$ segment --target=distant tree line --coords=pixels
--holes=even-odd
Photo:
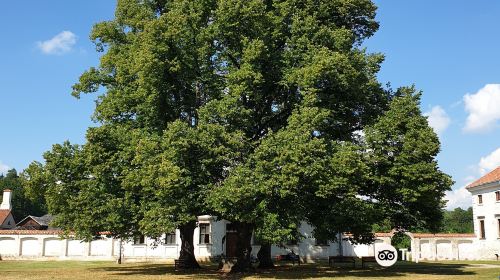
[[[473,222],[473,214],[472,207],[470,207],[466,210],[458,207],[453,210],[442,210],[443,218],[436,232],[445,233],[474,233]],[[376,224],[372,227],[374,232],[388,232],[393,229],[388,221],[384,221],[384,222]],[[430,231],[425,228],[418,228],[418,227],[411,230],[411,232],[416,233],[426,233]],[[398,242],[395,243],[399,244]]]
[[[456,208],[451,211],[444,210],[443,224],[440,232],[449,233],[474,233],[473,224],[473,214],[472,207],[470,207],[466,210],[460,208]]]
[[[18,222],[25,217],[29,215],[37,216],[41,216],[47,213],[47,208],[44,197],[45,193],[37,191],[31,187],[31,184],[26,180],[25,173],[18,174],[17,169],[10,169],[4,174],[0,174],[0,199],[3,199],[3,190],[8,189],[12,190],[12,213],[16,222]]]

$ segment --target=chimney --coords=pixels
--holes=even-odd
[[[5,189],[3,192],[3,198],[2,202],[0,206],[0,210],[11,210],[12,208],[11,201],[11,197],[12,191],[9,189]]]

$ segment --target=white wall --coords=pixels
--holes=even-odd
[[[8,236],[0,236],[0,255],[3,256],[14,256],[18,255],[19,251],[18,245],[16,242],[16,238]]]
[[[69,239],[59,239],[57,232],[43,231],[0,231],[0,258],[5,259],[48,259],[99,260],[117,260],[120,250],[120,240],[109,238],[96,239],[90,242]],[[500,252],[500,246],[491,248],[488,240],[478,240],[473,237],[454,237],[443,235],[437,236],[413,238],[412,243],[413,253],[421,259],[433,260],[472,259],[494,259],[493,251]],[[340,244],[331,242],[326,246],[318,246],[312,234],[312,228],[307,224],[303,223],[299,229],[304,238],[298,245],[288,245],[284,247],[272,246],[272,256],[286,254],[292,251],[300,255],[303,261],[321,259],[326,259],[330,256],[339,255]],[[154,240],[146,238],[145,243],[136,245],[131,242],[123,242],[122,253],[125,259],[133,260],[168,259],[175,259],[179,257],[181,243],[179,231],[176,231],[176,244],[169,245],[159,244],[155,246]],[[228,222],[223,220],[219,221],[207,216],[202,216],[200,222],[210,222],[211,244],[199,244],[199,227],[194,230],[194,250],[198,259],[205,260],[226,253],[222,242]],[[374,250],[378,243],[390,243],[390,237],[386,236],[378,239],[375,244],[367,245],[354,245],[346,240],[342,241],[342,251],[344,256],[374,256]],[[253,245],[252,255],[256,256],[260,246]]]
[[[85,256],[85,245],[87,245],[86,243],[81,241],[82,240],[76,240],[70,239],[68,240],[67,241],[67,245],[66,256],[71,257],[81,257]]]
[[[475,235],[479,238],[474,243],[475,254],[478,259],[496,259],[495,254],[500,254],[500,237],[499,224],[498,220],[500,219],[500,201],[496,201],[495,191],[500,191],[500,182],[492,183],[470,189],[472,196],[474,230]],[[484,220],[485,228],[485,239],[480,239],[480,220]],[[483,204],[479,204],[478,195],[482,195]]]
[[[41,256],[41,251],[42,245],[41,247],[42,240],[34,237],[24,237],[22,238],[21,239],[21,255],[25,257],[32,257]]]
[[[56,237],[52,237],[54,238],[48,238],[44,239],[43,247],[44,249],[43,256],[59,256],[62,254],[64,254],[63,249],[63,242],[67,241],[66,240],[62,240]]]
[[[35,232],[40,234],[33,234],[35,231],[18,231],[0,231],[0,257],[7,259],[73,259],[90,260],[103,259],[112,260],[117,258],[120,251],[120,240],[109,238],[96,239],[90,242],[83,242],[79,240],[67,239],[59,239],[57,232],[41,231]],[[176,234],[176,244],[155,244],[155,240],[145,237],[145,244],[135,244],[131,241],[123,243],[122,255],[127,259],[147,260],[152,259],[178,259],[181,245],[180,234],[177,229]],[[326,259],[331,255],[339,255],[339,243],[330,243],[326,246],[316,245],[316,241],[311,234],[312,228],[304,222],[299,229],[304,238],[298,245],[281,247],[272,246],[272,255],[286,254],[293,251],[298,254],[305,260]],[[200,223],[210,223],[211,240],[210,244],[199,244],[200,238],[198,226],[194,232],[194,250],[198,259],[207,260],[211,257],[225,254],[225,246],[222,241],[226,231],[227,221],[217,221],[212,217],[204,216],[200,218]],[[373,255],[373,245],[354,245],[344,240],[343,245],[344,255],[362,256],[367,255]],[[252,254],[256,256],[260,246],[254,244]]]
[[[461,260],[472,260],[476,259],[475,252],[473,244],[473,240],[463,240],[458,242],[458,249],[459,253],[458,254],[458,259]]]
[[[412,241],[412,245],[414,257],[413,260],[414,262],[418,256],[418,260],[471,260],[486,259],[477,254],[477,239],[471,235],[463,234],[437,234],[433,236],[429,234],[427,237],[421,237],[416,233]]]

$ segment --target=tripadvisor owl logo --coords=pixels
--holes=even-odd
[[[388,244],[376,244],[375,247],[375,258],[378,264],[384,267],[388,267],[393,265],[396,263],[398,256],[397,254],[397,250],[392,246]]]

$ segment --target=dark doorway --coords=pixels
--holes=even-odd
[[[232,224],[226,224],[226,255],[228,258],[232,258],[236,257],[237,251],[237,242],[238,238],[236,229],[235,228]]]

